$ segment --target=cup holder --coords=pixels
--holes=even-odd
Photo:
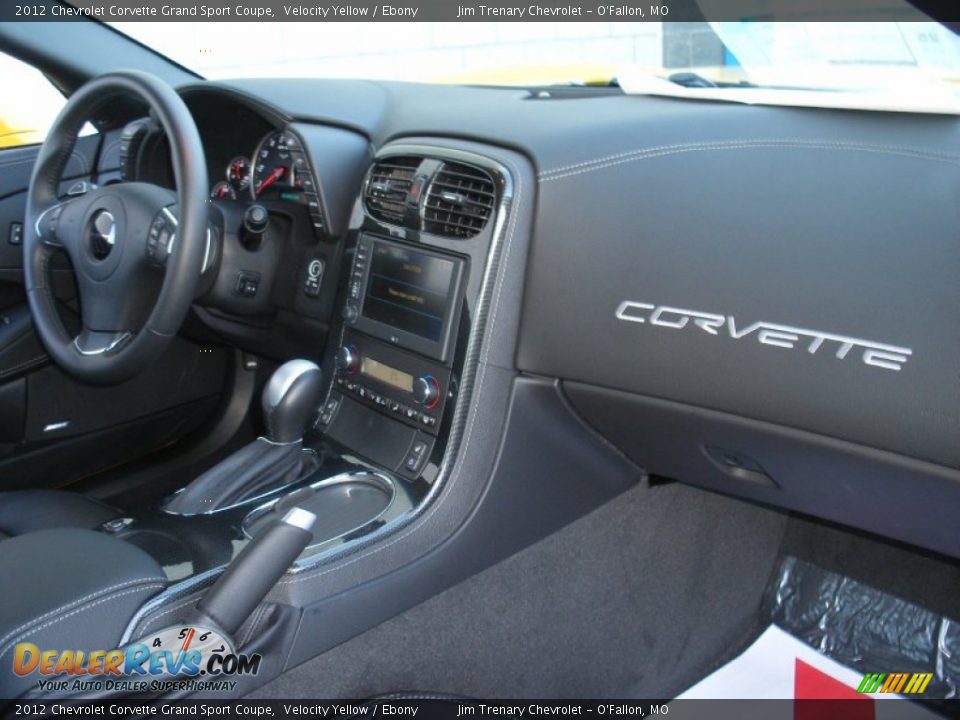
[[[269,524],[280,517],[293,506],[307,510],[317,516],[313,529],[314,538],[308,547],[346,536],[379,520],[389,509],[396,495],[396,489],[392,480],[387,476],[372,472],[352,472],[333,476],[252,510],[242,521],[242,530],[247,537],[252,538]]]

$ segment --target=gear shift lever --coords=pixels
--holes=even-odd
[[[262,397],[262,403],[267,432],[267,439],[276,443],[287,443],[301,440],[318,408],[322,391],[320,368],[309,360],[297,359],[285,363],[274,372],[264,389]]]
[[[319,405],[322,392],[321,372],[317,365],[307,360],[298,359],[287,362],[274,372],[263,391],[262,402],[266,426],[266,434],[237,451],[197,478],[168,501],[164,510],[176,514],[189,515],[215,512],[265,494],[292,482],[300,476],[303,462],[302,439]]]

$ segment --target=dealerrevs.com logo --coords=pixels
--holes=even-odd
[[[35,644],[27,642],[17,644],[14,649],[12,671],[20,677],[38,675],[38,688],[43,692],[66,693],[101,691],[134,692],[167,692],[177,690],[232,690],[237,684],[231,677],[258,674],[262,657],[258,654],[238,654],[227,639],[215,630],[192,626],[171,626],[149,637],[118,649],[84,651],[76,650],[42,649]]]

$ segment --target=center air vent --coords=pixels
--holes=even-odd
[[[488,173],[477,168],[457,163],[445,162],[440,166],[429,187],[424,207],[424,231],[438,235],[461,238],[473,237],[484,228],[492,213],[495,200],[495,187],[492,179]]]
[[[365,201],[368,212],[375,218],[391,223],[402,224],[405,212],[405,206],[408,194],[413,184],[414,177],[422,158],[412,157],[392,157],[376,163],[372,168],[366,188]]]

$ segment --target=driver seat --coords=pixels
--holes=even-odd
[[[0,492],[0,540],[39,530],[59,528],[75,528],[96,529],[106,521],[123,516],[119,510],[79,494],[60,490],[38,489]]]

